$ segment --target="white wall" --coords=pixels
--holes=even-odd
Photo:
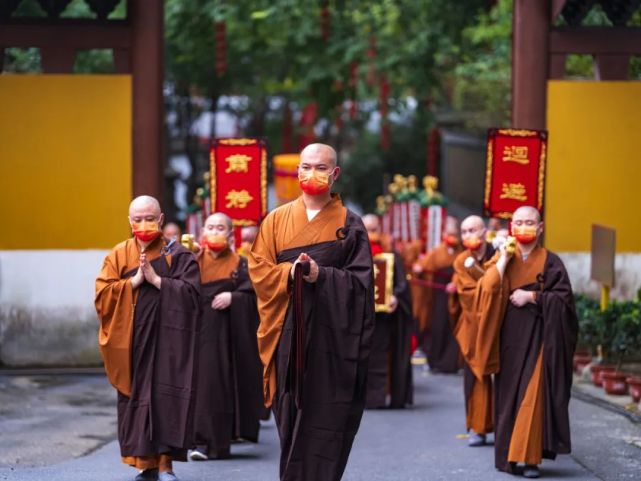
[[[58,250],[30,251],[0,251],[0,363],[8,366],[93,365],[100,363],[97,342],[98,322],[93,304],[95,280],[107,251],[99,250]],[[618,254],[616,260],[617,286],[612,292],[612,298],[631,299],[641,285],[641,254]],[[599,298],[599,285],[589,279],[590,267],[590,253],[559,253],[568,270],[575,291],[586,292]]]
[[[40,365],[83,365],[100,363],[97,347],[97,335],[98,323],[93,303],[95,280],[107,251],[101,250],[15,250],[0,252],[0,363],[11,366]]]
[[[611,298],[629,300],[635,297],[638,289],[641,287],[641,254],[637,253],[626,253],[624,254],[617,254],[615,260],[615,282],[616,286],[611,291]],[[597,282],[590,280],[590,253],[585,252],[581,253],[558,253],[563,261],[570,277],[573,289],[578,292],[584,292],[598,299],[600,298],[600,286]]]

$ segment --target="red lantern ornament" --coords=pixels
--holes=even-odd
[[[374,86],[376,79],[376,74],[375,59],[377,55],[376,39],[375,35],[370,35],[369,40],[369,47],[367,52],[368,64],[368,68],[366,76],[366,81],[369,86]]]
[[[309,144],[314,142],[315,136],[314,128],[317,120],[317,104],[313,102],[308,104],[303,108],[300,121],[301,133],[299,137],[299,151]]]
[[[320,22],[321,34],[323,40],[326,44],[328,42],[330,34],[330,26],[331,22],[330,17],[329,0],[321,0]]]
[[[382,75],[380,81],[380,104],[381,126],[381,148],[384,150],[389,150],[391,142],[391,129],[387,118],[390,87],[389,83],[385,75]]]
[[[226,72],[227,65],[226,64],[226,25],[224,21],[215,22],[214,26],[215,30],[215,69],[218,77],[222,77]]]

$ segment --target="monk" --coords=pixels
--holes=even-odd
[[[250,273],[256,291],[261,322],[258,332],[259,351],[264,367],[264,396],[266,405],[272,405],[281,442],[280,480],[285,481],[332,481],[341,479],[361,419],[365,403],[367,366],[374,323],[373,268],[367,233],[359,217],[344,207],[338,195],[330,194],[331,188],[340,173],[335,149],[323,144],[310,144],[301,151],[298,173],[302,196],[270,213],[263,221],[248,258]]]
[[[460,350],[452,332],[452,323],[448,308],[448,296],[456,291],[450,283],[452,279],[454,259],[461,253],[459,225],[459,220],[449,215],[446,219],[442,243],[433,249],[420,261],[415,266],[414,270],[421,279],[436,285],[431,286],[424,301],[428,304],[429,317],[427,326],[420,333],[420,340],[431,370],[442,373],[457,373],[461,366]]]
[[[195,409],[195,440],[196,448],[189,453],[192,460],[229,459],[231,441],[239,439],[257,442],[259,433],[259,416],[262,411],[262,366],[258,354],[256,335],[259,321],[255,295],[249,278],[246,260],[230,249],[233,238],[232,220],[226,214],[214,213],[206,219],[200,236],[202,248],[197,258],[200,269],[202,289],[202,324],[199,340],[198,388]]]
[[[195,387],[196,342],[200,316],[200,278],[198,266],[193,254],[176,242],[166,243],[160,229],[164,218],[158,201],[152,197],[142,196],[134,199],[129,206],[129,219],[133,237],[117,245],[106,257],[96,283],[95,305],[100,322],[99,345],[108,379],[118,392],[118,437],[123,462],[140,470],[135,481],[176,481],[171,460],[187,461],[187,450],[192,444]]]
[[[511,253],[507,244],[493,257],[480,281],[475,300],[478,311],[478,331],[476,345],[470,365],[478,379],[495,372],[495,466],[501,471],[520,473],[529,478],[537,478],[540,474],[538,466],[543,458],[554,459],[557,454],[569,454],[571,449],[568,409],[572,379],[572,358],[577,336],[577,321],[571,284],[563,264],[557,255],[537,245],[543,228],[539,212],[534,207],[521,207],[514,212],[512,220],[512,232],[517,241],[515,252]]]
[[[474,447],[486,444],[486,435],[493,431],[493,404],[492,379],[490,375],[483,376],[480,380],[476,379],[467,362],[473,352],[477,331],[476,312],[474,306],[474,297],[478,281],[484,273],[482,266],[491,259],[495,251],[491,244],[487,241],[485,224],[481,217],[472,214],[461,222],[461,238],[465,250],[458,255],[453,263],[454,273],[452,281],[456,291],[450,296],[450,315],[454,322],[453,331],[465,360],[463,370],[465,407],[466,411],[466,429],[472,433],[468,440],[468,445]]]
[[[182,233],[180,227],[176,223],[170,222],[164,226],[162,230],[163,236],[166,242],[171,242],[175,238],[179,242],[181,238]]]
[[[413,394],[410,343],[413,325],[411,296],[401,256],[391,250],[391,246],[382,238],[379,219],[376,215],[368,214],[361,219],[368,233],[372,255],[392,251],[394,259],[393,293],[391,297],[391,312],[377,312],[369,363],[367,387],[367,408],[383,408],[388,406],[386,397],[389,393],[389,408],[402,408],[412,403]]]

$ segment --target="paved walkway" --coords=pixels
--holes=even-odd
[[[419,368],[416,372],[415,389],[416,404],[413,408],[399,411],[379,410],[366,412],[344,477],[345,481],[473,480],[509,480],[514,478],[493,469],[493,447],[471,448],[466,446],[462,397],[462,378],[458,376],[433,375],[424,373]],[[629,439],[640,435],[641,428],[623,417],[574,399],[571,404],[575,450],[581,463],[569,456],[562,456],[555,462],[543,462],[543,474],[547,480],[639,479],[634,477],[641,471],[641,450],[629,443]],[[233,459],[222,461],[176,463],[175,469],[181,481],[222,480],[268,481],[278,479],[278,442],[275,426],[270,422],[262,427],[260,444],[237,444],[232,447]],[[117,442],[111,441],[87,455],[52,465],[26,468],[18,464],[0,464],[0,480],[116,481],[132,479],[136,472],[120,463]],[[40,452],[54,447],[47,444],[50,438],[43,435],[38,444]],[[94,376],[86,381],[94,389],[105,380]],[[94,434],[98,439],[106,433],[99,432]],[[73,418],[64,420],[73,427]],[[21,453],[23,458],[29,455],[29,451]],[[66,436],[73,437],[73,430]],[[597,474],[588,471],[582,464]]]

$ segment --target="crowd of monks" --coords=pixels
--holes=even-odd
[[[356,216],[330,189],[341,173],[335,150],[324,144],[313,144],[302,150],[298,172],[302,196],[270,212],[258,228],[243,229],[241,247],[235,249],[232,219],[216,212],[205,220],[195,253],[181,245],[178,225],[165,222],[159,203],[153,197],[139,196],[130,203],[129,218],[133,236],[116,246],[106,257],[96,283],[96,307],[100,322],[99,345],[108,378],[117,391],[118,438],[123,462],[138,469],[136,480],[176,481],[172,461],[228,459],[234,442],[258,442],[260,425],[273,412],[280,439],[280,480],[285,481],[333,481],[341,478],[365,409],[403,408],[413,404],[412,359],[425,359],[432,372],[444,375],[462,372],[466,422],[470,446],[483,446],[493,431],[496,469],[538,478],[541,460],[570,452],[568,409],[572,360],[577,326],[570,283],[560,258],[539,245],[543,225],[538,210],[522,206],[513,215],[510,230],[494,221],[487,227],[482,217],[446,218],[442,244],[422,256],[417,244],[398,244],[382,235],[377,215]],[[393,289],[389,309],[375,313],[373,255],[393,253]]]

